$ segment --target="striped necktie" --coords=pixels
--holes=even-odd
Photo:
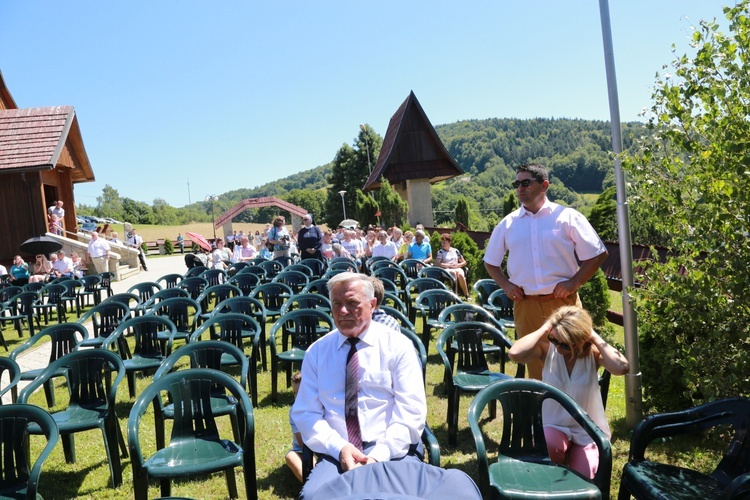
[[[358,379],[359,363],[356,345],[360,339],[356,338],[350,338],[347,340],[350,344],[350,350],[347,357],[345,399],[345,418],[348,436],[348,441],[361,451],[363,450],[361,432],[358,417],[358,394],[359,384]]]

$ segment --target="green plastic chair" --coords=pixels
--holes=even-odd
[[[261,359],[263,372],[268,370],[268,365],[266,347],[266,312],[265,307],[261,301],[247,296],[233,297],[223,301],[215,307],[213,313],[214,315],[229,312],[245,314],[255,319],[260,326],[261,330],[259,342],[260,352],[258,358],[258,353],[254,353],[256,360]]]
[[[244,296],[240,288],[232,284],[223,283],[221,284],[211,285],[203,290],[196,300],[201,305],[201,313],[199,317],[199,324],[207,320],[212,314],[213,309],[221,302],[229,298]]]
[[[102,433],[113,486],[118,488],[122,483],[122,469],[118,447],[118,441],[122,449],[123,456],[127,457],[127,452],[115,410],[115,401],[117,389],[125,374],[125,368],[122,361],[116,353],[102,349],[84,349],[67,354],[46,367],[42,373],[19,393],[18,403],[26,404],[34,391],[61,372],[66,379],[70,397],[69,403],[66,409],[52,414],[61,435],[66,463],[75,463],[76,459],[73,433],[100,428]],[[42,434],[41,429],[33,426],[28,429],[31,434]],[[116,375],[112,381],[112,371]]]
[[[198,319],[201,313],[201,308],[199,303],[191,298],[181,297],[174,297],[162,301],[156,304],[147,314],[166,317],[175,325],[177,332],[174,336],[173,341],[178,340],[188,342],[190,336],[195,331]],[[163,336],[159,339],[164,342],[168,341],[167,336]]]
[[[156,371],[171,352],[173,339],[176,333],[176,326],[166,317],[147,315],[129,319],[121,323],[115,331],[105,341],[102,347],[108,350],[115,350],[124,362],[130,398],[134,398],[136,394],[135,374],[141,372]],[[135,343],[132,353],[124,337],[132,337]],[[164,335],[168,337],[166,343],[162,339]]]
[[[167,374],[186,367],[181,361],[189,360],[189,369],[200,368],[224,371],[226,366],[239,366],[238,374],[231,374],[243,387],[247,387],[247,377],[249,369],[248,359],[240,349],[230,343],[217,340],[206,340],[186,345],[173,352],[163,363],[154,376],[155,381]],[[231,421],[235,442],[241,442],[241,432],[236,405],[236,400],[226,394],[226,390],[221,386],[217,386],[213,389],[210,400],[214,417],[228,415]],[[173,402],[164,403],[160,398],[154,400],[155,430],[157,450],[165,447],[164,421],[174,419],[175,409]]]
[[[490,294],[486,308],[492,312],[498,320],[502,322],[506,328],[515,328],[514,317],[514,308],[513,301],[507,297],[504,290],[500,289]]]
[[[82,347],[101,347],[106,339],[117,329],[122,322],[131,317],[131,310],[126,306],[119,302],[114,301],[110,302],[106,301],[94,306],[84,313],[76,322],[82,325],[90,320],[92,324],[93,333],[92,337],[87,339],[82,342]]]
[[[477,393],[492,383],[498,380],[507,380],[513,377],[504,373],[490,371],[488,365],[483,346],[486,341],[505,343],[510,347],[510,343],[500,331],[482,322],[466,322],[447,326],[439,336],[437,340],[437,350],[443,362],[448,401],[447,410],[448,440],[450,445],[455,446],[457,441],[458,419],[461,393]],[[496,413],[495,404],[490,404],[490,417],[495,419]]]
[[[653,415],[640,422],[634,431],[631,439],[629,458],[623,469],[619,493],[619,499],[627,499],[631,496],[640,499],[746,498],[750,497],[750,445],[748,438],[748,429],[750,425],[750,398],[730,398],[712,402],[682,411]],[[690,469],[647,460],[645,456],[647,447],[654,441],[684,434],[695,434],[719,426],[729,426],[734,433],[724,454],[713,472],[706,474]]]
[[[472,287],[477,293],[479,301],[479,305],[485,308],[489,305],[489,297],[491,293],[501,288],[494,279],[486,278],[476,281]]]
[[[20,380],[21,370],[17,363],[12,359],[8,357],[0,357],[0,380],[7,371],[8,377],[8,383],[0,387],[0,405],[2,405],[2,397],[9,392],[13,390],[17,385]]]
[[[206,336],[210,340],[216,340],[234,345],[244,354],[246,349],[245,343],[250,342],[249,351],[250,349],[249,365],[253,369],[249,369],[249,386],[253,405],[257,406],[258,393],[257,388],[257,369],[260,353],[261,327],[253,317],[240,313],[227,312],[213,315],[190,336],[190,343],[206,340]],[[240,364],[232,354],[225,354],[221,360],[221,366],[231,366]]]
[[[35,406],[22,404],[15,404],[0,407],[0,445],[4,451],[0,476],[0,498],[18,498],[37,499],[42,497],[38,493],[39,483],[43,465],[59,439],[58,427],[52,417],[44,410]],[[33,465],[29,467],[31,458],[28,446],[28,428],[31,424],[37,427],[46,438],[47,442]]]
[[[128,422],[128,441],[132,459],[135,499],[142,500],[147,498],[149,478],[159,479],[163,498],[171,495],[171,479],[224,471],[226,477],[230,498],[238,498],[234,467],[242,467],[245,481],[245,498],[257,499],[255,462],[253,409],[243,387],[229,375],[216,370],[196,368],[167,374],[156,380],[141,393],[131,410]],[[143,455],[139,433],[143,415],[156,398],[161,398],[165,391],[170,396],[175,408],[174,423],[169,444],[147,458]],[[210,399],[216,385],[225,388],[237,402],[243,438],[239,443],[221,436],[217,427]]]
[[[577,403],[561,390],[540,381],[527,379],[515,379],[492,383],[476,395],[469,408],[468,419],[476,447],[480,481],[480,487],[493,498],[514,499],[540,499],[544,498],[567,499],[588,499],[609,498],[612,458],[609,440]],[[595,477],[591,482],[565,466],[553,463],[549,458],[544,434],[541,414],[543,401],[548,399],[556,401],[582,426],[599,448],[599,466]],[[502,409],[502,430],[499,446],[491,446],[499,452],[497,462],[489,464],[485,442],[479,422],[485,407],[499,401]]]
[[[444,288],[430,289],[420,292],[412,304],[415,308],[419,310],[422,321],[422,338],[426,349],[429,349],[429,343],[433,329],[442,329],[446,326],[438,321],[439,315],[442,310],[452,305],[461,303],[462,301],[458,295]],[[421,280],[429,280],[430,283],[435,282],[440,283],[440,287],[445,286],[437,280],[430,278],[418,278],[409,285],[417,283]]]
[[[301,365],[307,348],[318,339],[335,328],[333,319],[323,311],[316,309],[300,309],[287,312],[278,319],[271,328],[269,340],[271,355],[271,367],[272,399],[276,400],[278,388],[277,376],[280,364],[286,365],[286,376],[287,388],[291,386],[292,367]],[[276,338],[281,333],[282,338],[279,346],[277,344]]]
[[[50,339],[50,355],[48,361],[48,366],[60,358],[77,349],[80,343],[88,339],[88,330],[83,326],[77,323],[63,323],[47,327],[19,346],[10,353],[10,358],[15,361],[24,352]],[[44,385],[44,390],[48,407],[53,407],[56,403],[52,378],[64,376],[64,370],[60,369],[55,375],[49,377]],[[30,381],[35,379],[43,373],[47,367],[43,367],[25,371],[20,374],[20,381]],[[17,387],[12,387],[12,397],[15,403],[18,399]]]

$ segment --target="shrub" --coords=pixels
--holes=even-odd
[[[172,243],[170,239],[166,237],[164,244],[165,253],[168,255],[172,255],[174,252],[174,248]]]

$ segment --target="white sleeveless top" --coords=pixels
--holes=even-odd
[[[570,376],[568,375],[564,357],[558,353],[556,347],[550,344],[545,361],[542,376],[543,381],[560,389],[574,399],[592,419],[605,434],[609,438],[611,434],[604,410],[598,384],[598,373],[593,353],[586,357],[577,359]],[[542,410],[542,419],[544,427],[551,427],[564,433],[570,440],[579,445],[585,446],[594,442],[578,423],[557,402],[550,400],[544,400]]]

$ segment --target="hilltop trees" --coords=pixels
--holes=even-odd
[[[636,154],[624,157],[623,165],[632,180],[631,204],[635,212],[652,223],[656,231],[669,236],[670,256],[665,264],[653,263],[646,270],[647,286],[634,292],[636,310],[639,316],[641,364],[647,407],[674,410],[706,401],[750,393],[750,330],[747,319],[750,312],[750,150],[750,29],[749,2],[745,0],[723,10],[729,22],[729,34],[720,33],[717,21],[701,21],[692,34],[692,54],[678,56],[657,80],[648,125],[653,133],[643,139]]]

